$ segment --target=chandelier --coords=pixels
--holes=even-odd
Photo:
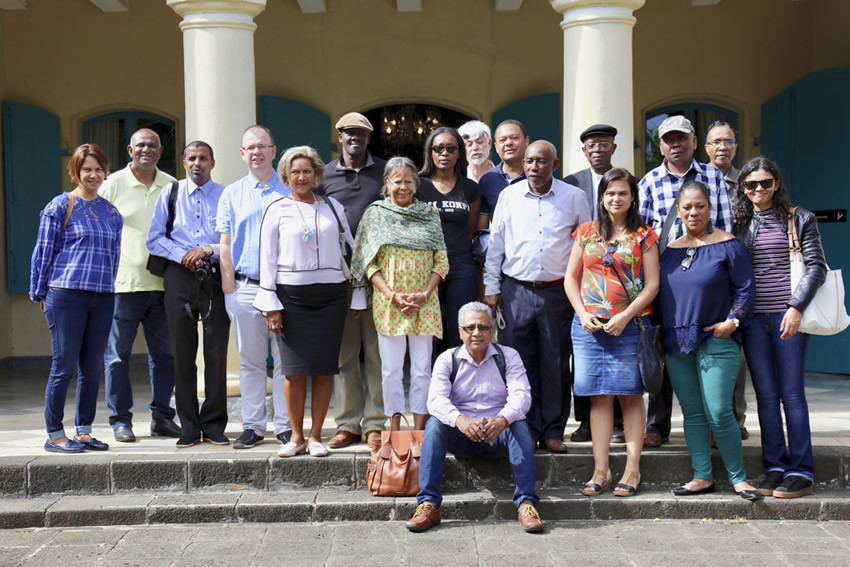
[[[409,104],[386,108],[381,111],[380,133],[383,143],[397,154],[404,153],[403,150],[412,146],[420,148],[428,136],[435,129],[441,125],[442,117],[438,109],[427,106]]]

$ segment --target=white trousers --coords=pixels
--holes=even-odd
[[[428,414],[427,402],[431,373],[431,360],[433,344],[433,336],[385,336],[378,333],[378,346],[381,359],[383,400],[385,413],[390,416],[397,412],[404,413],[406,409],[403,380],[404,359],[409,345],[410,365],[410,409],[415,414]]]
[[[264,436],[266,431],[268,416],[265,402],[267,389],[267,359],[269,352],[269,341],[272,335],[267,326],[266,317],[252,305],[260,286],[246,282],[236,281],[236,292],[225,295],[225,307],[235,333],[237,347],[240,354],[240,378],[242,425],[244,430],[252,429],[258,436]],[[274,359],[274,367],[272,380],[273,420],[275,436],[291,429],[284,393],[284,382],[278,348],[271,348]]]

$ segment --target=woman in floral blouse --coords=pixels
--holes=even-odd
[[[659,259],[656,233],[642,221],[638,211],[638,181],[626,169],[614,168],[602,177],[598,190],[598,220],[583,224],[574,233],[575,242],[565,276],[565,289],[575,312],[572,327],[573,350],[575,373],[574,392],[576,396],[591,396],[591,425],[595,470],[591,479],[582,489],[583,495],[594,496],[611,488],[612,474],[609,468],[609,447],[613,426],[613,400],[617,395],[622,408],[627,451],[625,471],[614,492],[618,496],[634,496],[640,480],[640,461],[645,423],[645,413],[637,354],[640,331],[636,321],[639,316],[644,326],[650,326],[651,303],[659,290]]]
[[[410,405],[416,429],[423,429],[428,417],[427,397],[431,371],[431,356],[434,337],[441,338],[443,333],[439,303],[435,290],[448,273],[448,258],[438,210],[414,198],[420,183],[415,164],[408,158],[394,157],[388,161],[384,171],[384,200],[373,203],[366,210],[357,231],[352,263],[352,275],[355,280],[364,276],[370,279],[375,290],[373,310],[382,365],[382,382],[385,413],[389,415],[405,411],[404,387],[402,382],[404,358],[409,346],[410,364]],[[398,430],[400,417],[393,417],[392,428]]]

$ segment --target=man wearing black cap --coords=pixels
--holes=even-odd
[[[339,355],[339,373],[334,380],[334,406],[337,431],[327,445],[332,448],[343,448],[360,439],[365,432],[367,444],[380,445],[380,433],[384,428],[386,418],[383,406],[381,364],[377,342],[377,335],[371,310],[363,312],[348,312],[345,320],[342,343]],[[381,198],[385,160],[373,156],[367,149],[373,127],[366,117],[355,112],[343,115],[336,124],[341,150],[339,158],[327,164],[321,185],[315,191],[318,195],[332,196],[342,204],[352,233],[356,231],[365,209],[373,202]],[[361,378],[360,353],[363,348],[365,376]]]
[[[613,167],[611,161],[617,147],[615,140],[618,130],[612,126],[604,124],[595,124],[584,130],[580,135],[583,153],[590,164],[589,168],[576,172],[565,177],[564,181],[585,191],[593,220],[597,218],[598,187],[603,175]],[[571,434],[570,440],[574,442],[584,442],[591,441],[590,417],[590,398],[583,396],[573,396],[574,412],[574,417],[581,425]],[[625,438],[623,429],[622,412],[619,402],[615,397],[614,406],[614,427],[612,440],[616,442],[624,442]]]
[[[597,201],[597,191],[602,175],[612,168],[611,159],[617,147],[615,140],[617,129],[611,126],[603,124],[596,124],[589,127],[580,134],[580,140],[582,144],[582,150],[590,165],[587,169],[571,174],[564,178],[564,182],[580,187],[586,194],[593,219],[597,217],[596,205]]]

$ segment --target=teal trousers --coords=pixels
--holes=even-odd
[[[712,476],[710,437],[713,433],[718,448],[727,470],[729,482],[733,484],[746,480],[739,426],[733,412],[732,397],[739,364],[739,346],[732,338],[721,339],[712,336],[693,354],[666,354],[665,358],[670,379],[683,413],[685,437],[690,455],[695,478],[711,480]]]

